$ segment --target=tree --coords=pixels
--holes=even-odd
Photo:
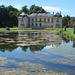
[[[16,26],[17,28],[17,23],[18,25],[17,20],[17,19],[16,15],[14,11],[10,11],[9,13],[10,19],[10,23],[8,27],[11,27]]]
[[[22,12],[25,12],[26,14],[30,13],[27,11],[29,11],[26,5],[25,4],[22,8]]]
[[[7,21],[8,19],[7,23],[9,23],[5,26],[9,27],[18,26],[18,22],[17,17],[18,9],[17,9],[10,5],[11,6],[6,7],[6,8],[8,15]]]
[[[66,15],[68,16],[64,16],[62,19],[63,27],[66,26],[64,27],[68,27],[68,21],[71,19],[70,16]]]
[[[5,27],[6,23],[7,23],[7,19],[6,18],[8,14],[7,15],[6,9],[4,5],[0,6],[0,27]]]
[[[46,13],[46,12],[43,8],[38,6],[32,5],[30,8],[30,13]]]
[[[41,7],[33,5],[29,8],[31,9],[28,9],[26,5],[23,6],[21,10],[19,10],[10,5],[11,6],[4,7],[6,6],[2,5],[0,7],[0,28],[9,27],[19,26],[18,25],[18,21],[17,17],[23,12],[27,13],[25,14],[34,13],[46,13],[46,11]]]

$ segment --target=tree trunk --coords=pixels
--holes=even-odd
[[[64,27],[64,31],[66,31],[66,27]]]
[[[75,33],[75,25],[74,27],[74,35]]]

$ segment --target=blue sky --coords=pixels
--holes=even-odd
[[[71,17],[75,17],[75,0],[0,0],[0,5],[4,5],[7,6],[11,5],[15,7],[16,8],[21,9],[22,6],[27,5],[28,7],[28,9],[31,5],[35,4],[35,5],[43,7],[46,11],[53,13],[51,12],[53,12],[57,13],[55,12],[60,12],[61,11],[63,16],[66,15],[70,15]]]

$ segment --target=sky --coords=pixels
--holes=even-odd
[[[35,4],[37,6],[41,6],[42,7],[47,11],[51,13],[53,13],[54,11],[54,13],[62,11],[60,12],[62,12],[62,16],[66,15],[64,16],[68,15],[72,17],[75,17],[75,0],[0,0],[0,5],[4,5],[7,6],[11,5],[16,8],[20,10],[22,7],[22,6],[27,5],[28,9],[29,9],[31,5]]]

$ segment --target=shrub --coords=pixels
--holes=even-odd
[[[6,27],[6,30],[10,30],[10,28],[8,27]]]

